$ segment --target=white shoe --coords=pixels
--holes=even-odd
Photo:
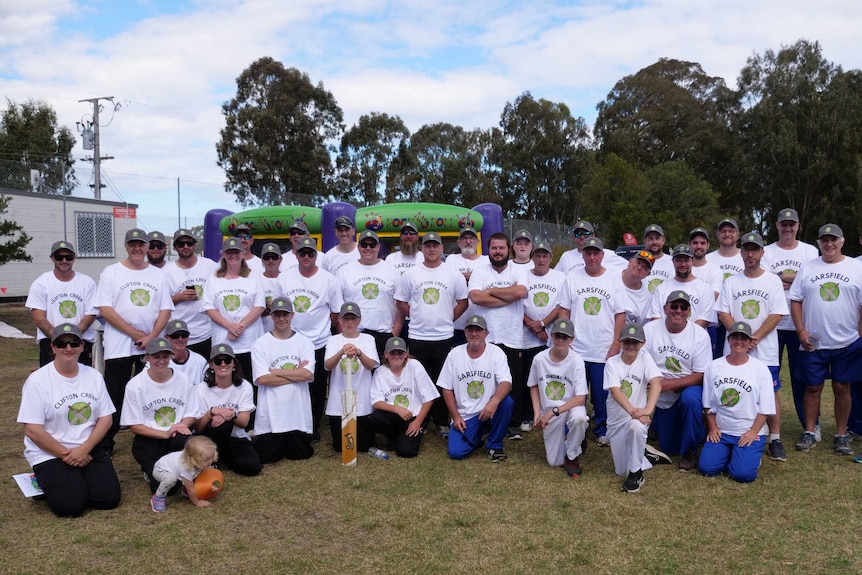
[[[815,437],[815,441],[820,442],[822,441],[821,427],[818,423],[815,427],[814,433]]]
[[[532,422],[528,421],[523,421],[518,429],[522,432],[529,432],[532,430],[533,426]]]

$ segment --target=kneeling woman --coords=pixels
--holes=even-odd
[[[752,335],[750,326],[744,322],[737,322],[728,332],[730,355],[715,360],[708,366],[704,374],[703,405],[707,413],[707,440],[701,452],[698,467],[702,475],[713,476],[727,471],[731,478],[740,482],[751,482],[756,479],[766,440],[766,418],[776,413],[771,373],[766,365],[757,359],[748,356]]]
[[[373,430],[386,436],[390,445],[399,457],[415,457],[418,453],[420,442],[424,432],[425,422],[435,398],[439,397],[439,393],[422,365],[417,360],[409,358],[404,338],[392,337],[385,343],[384,364],[374,371],[371,389],[371,399],[373,411],[369,417],[369,424]]]
[[[51,342],[53,361],[29,375],[23,387],[18,422],[24,425],[25,458],[32,468],[51,511],[61,517],[79,517],[87,507],[112,510],[120,503],[120,485],[109,454],[102,441],[111,426],[114,408],[101,375],[97,370],[77,362],[85,344],[78,325],[65,323],[54,328]]]
[[[238,474],[248,476],[258,475],[262,467],[259,456],[245,430],[249,422],[251,412],[255,410],[252,385],[244,379],[241,367],[236,360],[232,347],[227,344],[217,344],[212,347],[210,364],[204,375],[204,384],[195,386],[201,398],[202,406],[206,411],[194,426],[197,432],[210,438],[216,443],[219,455],[219,462]]]
[[[156,338],[147,343],[145,360],[150,366],[128,382],[121,414],[120,426],[128,426],[135,435],[132,445],[132,454],[143,470],[154,494],[160,483],[153,476],[153,468],[157,460],[168,453],[183,450],[185,443],[191,435],[193,423],[204,414],[198,393],[185,375],[173,371],[170,367],[172,348],[169,342],[162,338]]]

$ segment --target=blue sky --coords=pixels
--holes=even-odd
[[[448,122],[470,128],[496,126],[504,106],[527,90],[537,97],[567,103],[573,114],[594,122],[596,106],[619,79],[664,57],[700,62],[708,74],[724,77],[732,87],[748,56],[805,38],[820,41],[826,57],[847,69],[862,68],[857,32],[862,28],[862,9],[847,0],[780,0],[707,2],[691,0],[497,2],[492,0],[339,1],[309,0],[221,0],[174,2],[158,0],[0,0],[0,96],[19,102],[32,98],[46,101],[57,111],[60,123],[71,128],[91,111],[79,99],[113,95],[122,107],[116,114],[103,113],[102,152],[116,158],[102,165],[109,187],[102,197],[139,204],[139,225],[168,232],[177,227],[177,177],[182,191],[180,216],[183,225],[198,225],[209,208],[240,209],[222,188],[223,174],[216,164],[215,146],[223,123],[220,105],[234,94],[235,78],[255,59],[268,55],[301,70],[332,92],[344,111],[347,127],[372,110],[401,116],[413,132],[427,123]],[[76,163],[78,177],[85,185],[91,177],[91,164]],[[75,158],[88,155],[78,143]],[[89,194],[84,185],[77,195]]]

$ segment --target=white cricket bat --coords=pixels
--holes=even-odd
[[[345,371],[346,383],[344,392],[342,392],[342,420],[341,424],[342,432],[342,464],[345,466],[355,466],[357,459],[357,432],[356,409],[356,394],[352,386],[353,364],[353,360],[345,355],[342,358],[341,364],[345,366]]]

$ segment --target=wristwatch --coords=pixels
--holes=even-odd
[[[558,407],[553,407],[552,412],[554,415],[555,416],[560,416],[560,411]]]

